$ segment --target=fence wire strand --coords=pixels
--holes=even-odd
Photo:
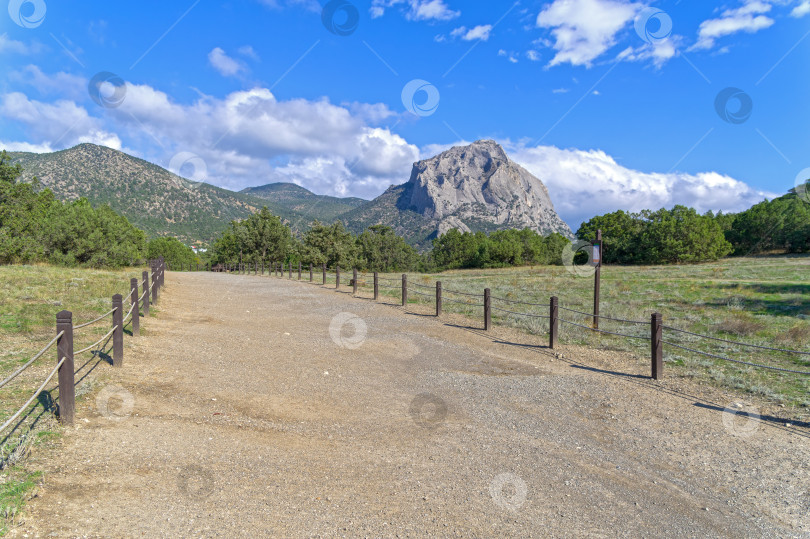
[[[119,327],[116,324],[109,332],[100,339],[91,345],[76,352],[74,352],[74,356],[78,355],[92,349],[103,341],[111,335]]]
[[[586,329],[600,333],[613,335],[618,336],[635,339],[646,340],[648,341],[652,339],[650,337],[629,335],[615,332],[612,332],[604,330],[586,326],[569,321],[562,318],[558,318],[559,321]]]
[[[492,306],[490,307],[495,310],[512,314],[514,315],[531,317],[534,318],[538,318],[549,319],[550,317],[546,315],[523,313],[517,312]]]
[[[810,352],[805,352],[794,350],[783,349],[751,344],[742,343],[725,339],[710,336],[691,332],[684,330],[668,326],[663,326],[664,329],[708,339],[735,345],[760,349],[774,351],[804,355],[810,355]]]
[[[0,388],[2,388],[14,379],[21,373],[27,369],[32,363],[38,359],[57,342],[60,337],[64,335],[64,331],[60,331],[49,343],[34,356],[22,366],[19,368],[0,383]]]
[[[117,308],[117,307],[112,309],[106,313],[91,321],[78,325],[73,326],[74,331],[81,328],[91,325],[114,313]]]
[[[772,366],[737,360],[686,347],[664,340],[663,343],[684,350],[696,353],[721,360],[754,367],[783,372],[805,375],[810,375],[810,372],[806,371],[801,371]]]
[[[10,418],[0,427],[0,432],[2,432],[19,417],[19,416],[42,392],[46,386],[51,380],[58,370],[66,360],[68,358],[63,357],[57,364],[42,384],[28,401]]]

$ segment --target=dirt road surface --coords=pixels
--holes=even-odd
[[[450,317],[441,318],[306,283],[265,277],[198,273],[168,274],[157,316],[144,321],[142,337],[127,340],[124,368],[110,372],[99,392],[78,405],[76,426],[67,428],[60,448],[49,458],[33,456],[46,473],[40,493],[29,505],[25,523],[10,533],[18,537],[504,537],[810,537],[810,438],[807,426],[722,411],[732,402],[710,402],[645,376],[647,368],[627,362],[618,367],[609,354],[563,348],[564,360],[542,346],[541,339],[498,328],[486,333]]]

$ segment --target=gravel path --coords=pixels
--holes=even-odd
[[[501,328],[485,333],[449,316],[443,319],[304,283],[265,277],[190,273],[169,274],[157,317],[146,321],[142,337],[127,340],[124,368],[110,373],[101,392],[77,406],[77,426],[68,429],[54,458],[32,457],[47,472],[40,494],[28,505],[28,519],[12,536],[192,537],[285,536],[300,537],[547,537],[551,536],[810,537],[810,433],[805,425],[794,426],[722,412],[725,405],[691,397],[681,389],[642,377],[643,365],[625,360],[619,369],[611,354],[563,347],[564,360],[541,346],[518,346],[508,343],[538,343],[538,339]]]

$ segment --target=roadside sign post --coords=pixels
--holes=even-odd
[[[592,244],[592,258],[595,269],[594,293],[593,322],[593,328],[598,330],[599,324],[600,290],[601,265],[603,253],[602,242],[602,233],[601,229],[596,232],[596,239]]]

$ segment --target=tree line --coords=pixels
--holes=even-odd
[[[105,204],[94,209],[85,198],[70,202],[57,201],[50,189],[43,189],[36,179],[31,183],[17,182],[22,172],[20,165],[11,165],[5,150],[0,155],[0,264],[43,262],[69,266],[118,267],[141,264],[148,258],[165,257],[171,268],[200,263],[244,263],[279,262],[334,266],[386,272],[437,271],[453,269],[562,264],[562,252],[571,240],[556,233],[544,236],[530,229],[483,232],[462,232],[454,228],[433,240],[432,250],[420,254],[389,226],[376,225],[354,235],[339,221],[329,224],[314,222],[302,236],[297,238],[279,216],[273,215],[266,207],[245,219],[231,222],[202,260],[188,247],[175,238],[161,237],[147,241],[146,234]],[[575,236],[581,240],[593,241],[599,228],[603,233],[603,261],[607,264],[653,264],[710,262],[727,256],[777,252],[798,253],[810,251],[810,206],[806,185],[772,201],[764,201],[738,214],[699,214],[695,209],[678,205],[673,208],[631,213],[622,210],[597,216],[582,224]]]

